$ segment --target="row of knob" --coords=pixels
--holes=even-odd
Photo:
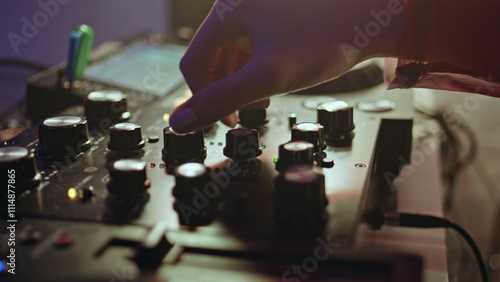
[[[89,123],[91,128],[99,127],[104,128],[109,128],[109,139],[108,148],[113,151],[122,152],[129,152],[143,148],[145,143],[142,137],[140,124],[125,122],[130,116],[127,107],[126,96],[119,91],[106,90],[89,93],[85,103],[85,110],[88,120],[75,116],[62,116],[46,119],[39,127],[39,144],[38,149],[41,155],[55,160],[63,158],[72,153],[79,153],[89,148],[91,144],[88,131]],[[341,146],[350,145],[353,135],[353,110],[347,103],[340,101],[330,101],[318,105],[318,123],[299,123],[293,125],[291,139],[293,143],[281,145],[279,160],[276,168],[281,171],[289,165],[303,164],[310,165],[316,160],[315,155],[323,150],[328,142]],[[165,128],[163,134],[164,139],[163,160],[172,167],[187,162],[202,162],[206,157],[206,150],[202,131],[185,134],[178,134],[170,128]],[[226,134],[226,146],[223,151],[224,155],[237,161],[250,159],[259,156],[262,152],[259,146],[257,130],[247,128],[231,130]],[[258,128],[267,122],[265,109],[259,108],[240,112],[240,123],[248,127]],[[2,149],[0,156],[0,164],[10,163],[12,154],[8,149]],[[19,154],[18,161],[27,157],[28,153]],[[25,163],[21,163],[20,167],[24,167]]]
[[[39,127],[39,150],[42,155],[57,157],[65,156],[68,152],[84,150],[90,146],[91,141],[88,135],[87,121],[81,117],[73,116],[62,116],[46,119]],[[311,165],[314,161],[314,154],[320,152],[326,145],[324,141],[324,129],[322,125],[315,123],[298,123],[292,129],[291,143],[281,145],[279,149],[279,160],[277,164],[277,169],[282,170],[288,166],[300,164]],[[204,144],[204,137],[202,131],[184,134],[179,134],[168,127],[164,129],[164,148],[162,152],[164,161],[172,167],[187,162],[202,162],[206,157],[206,148]],[[257,130],[241,128],[230,130],[226,133],[226,146],[223,151],[224,155],[237,161],[251,159],[259,156],[262,152],[259,145],[259,136]],[[135,123],[126,122],[115,124],[110,128],[108,148],[113,151],[124,152],[137,150],[143,147],[145,143],[142,137],[141,126]],[[1,164],[17,162],[15,167],[23,170],[27,167],[32,167],[33,160],[24,161],[30,156],[25,148],[1,148],[0,159]],[[25,179],[31,179],[34,173],[28,173],[29,177]],[[30,168],[29,171],[35,171],[34,167]]]

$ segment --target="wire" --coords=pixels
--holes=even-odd
[[[478,247],[477,246],[472,238],[463,228],[456,224],[446,219],[428,215],[413,214],[405,213],[385,213],[384,215],[385,223],[388,225],[405,227],[428,228],[449,228],[453,229],[459,233],[468,244],[473,252],[478,265],[483,282],[488,282],[488,277],[485,265]]]
[[[16,58],[0,58],[0,67],[3,66],[11,66],[24,68],[29,69],[36,71],[42,71],[48,68],[49,67],[45,65],[37,62]]]

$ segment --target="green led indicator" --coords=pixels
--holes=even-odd
[[[211,145],[211,146],[215,144],[212,140],[210,143],[209,141],[209,145]]]
[[[218,142],[218,146],[223,146],[223,143],[222,142]]]
[[[276,163],[280,160],[278,159],[280,158],[276,157],[274,159],[273,157],[273,162]]]

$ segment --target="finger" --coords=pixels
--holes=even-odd
[[[239,109],[240,111],[258,108],[268,108],[270,104],[270,99],[267,98],[262,100],[255,102],[243,107],[244,108]],[[233,128],[237,125],[239,119],[236,113],[233,113],[221,119],[221,122],[230,127]]]
[[[233,74],[211,84],[192,97],[192,98],[176,109],[171,116],[170,121],[171,126],[178,132],[188,132],[201,128],[206,125],[217,121],[243,107],[255,101],[261,100],[281,91],[284,85],[280,76],[281,73],[273,59],[266,55],[255,55],[250,61]],[[271,52],[264,52],[264,54],[274,54]]]
[[[232,68],[234,63],[233,63],[235,55],[235,51],[229,50],[223,46],[221,46],[216,60],[214,64],[210,69],[210,72],[214,74],[218,74],[222,77],[223,77],[227,76],[230,72]]]
[[[248,62],[251,58],[251,54],[244,53],[240,51],[235,51],[234,53],[232,65],[228,73],[229,74],[231,74],[235,72]]]
[[[268,98],[266,98],[252,103],[249,105],[239,110],[249,109],[258,107],[263,108],[268,108],[270,105],[270,99]]]
[[[221,51],[221,46],[217,40],[210,22],[210,16],[195,35],[180,63],[180,68],[188,85],[194,93],[196,93],[211,83],[221,78],[218,74],[210,72],[211,67],[215,64]]]
[[[233,112],[227,116],[221,119],[221,122],[230,127],[233,128],[237,125],[238,121],[238,118],[237,114]]]

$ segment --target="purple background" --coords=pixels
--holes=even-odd
[[[53,17],[48,16],[47,24],[38,28],[37,32],[33,38],[28,39],[28,43],[18,45],[19,51],[17,55],[8,38],[8,34],[12,32],[22,36],[21,30],[24,24],[21,18],[25,17],[33,23],[33,15],[43,10],[39,3],[57,2],[58,0],[40,0],[36,1],[20,0],[2,0],[0,6],[0,58],[21,58],[35,61],[50,66],[66,60],[69,36],[72,30],[79,24],[89,24],[95,30],[95,41],[94,45],[107,40],[119,38],[144,30],[162,30],[167,31],[169,28],[168,5],[166,0],[99,0],[92,1],[74,0],[59,0],[68,4],[59,4],[59,11]],[[36,72],[18,68],[0,66],[0,114],[14,104],[23,99],[26,79]]]

